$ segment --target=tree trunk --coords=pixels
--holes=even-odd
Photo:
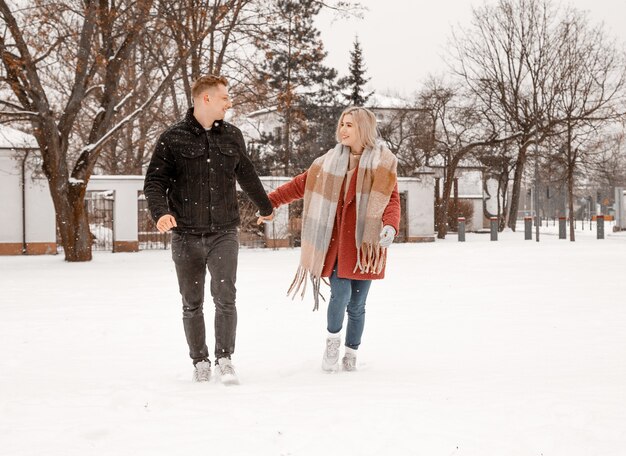
[[[437,231],[439,230],[439,226],[440,220],[439,222],[440,210],[440,178],[435,178],[435,208],[434,212],[435,224],[435,230]]]
[[[524,168],[526,160],[526,150],[527,146],[523,146],[519,151],[515,167],[514,178],[509,210],[508,225],[514,232],[516,228],[517,214],[519,206],[519,201]]]
[[[507,207],[508,203],[507,199],[508,195],[508,181],[509,183],[508,175],[509,171],[508,167],[503,174],[499,177],[498,182],[498,225],[498,229],[501,233],[506,226],[507,220],[506,213],[507,215]],[[502,198],[500,203],[500,194]]]
[[[439,212],[438,221],[439,219],[437,238],[441,239],[445,239],[447,232],[448,227],[447,222],[448,209],[452,185],[452,181],[448,177],[444,181],[442,198],[441,196],[439,207]]]
[[[573,187],[574,187],[573,183],[574,179],[573,174],[573,169],[570,164],[568,167],[568,174],[567,178],[568,192],[569,217],[570,226],[570,241],[575,242],[574,218],[573,197]]]
[[[574,217],[573,200],[574,176],[574,172],[576,161],[572,153],[572,127],[569,121],[568,123],[567,140],[567,174],[568,196],[570,231],[570,241],[575,242]]]
[[[90,234],[87,215],[84,205],[84,197],[86,190],[86,183],[71,185],[68,178],[69,173],[66,160],[67,148],[67,141],[62,141],[55,120],[51,117],[45,117],[33,130],[43,158],[42,168],[48,181],[50,192],[55,209],[55,216],[65,254],[65,260],[71,262],[88,261],[92,259]]]
[[[290,133],[291,127],[290,110],[288,109],[286,113],[285,126],[283,145],[283,155],[282,160],[283,172],[285,176],[290,176],[290,159],[291,155],[290,146],[291,137]]]
[[[453,178],[453,199],[452,210],[453,216],[451,220],[450,227],[453,231],[458,231],[459,204],[458,197],[459,197],[458,190],[458,178]]]
[[[86,184],[76,185],[70,185],[66,182],[51,184],[50,188],[53,201],[55,208],[57,225],[61,236],[61,241],[65,254],[65,260],[69,262],[75,262],[90,261],[92,257],[91,244],[92,246],[91,234],[89,228],[87,212],[84,203],[84,197],[86,189]]]
[[[437,238],[444,239],[447,233],[447,219],[448,209],[452,187],[454,182],[454,177],[458,161],[453,159],[448,164],[446,167],[443,188],[443,193],[440,201],[439,212],[439,216],[438,218],[439,222]]]

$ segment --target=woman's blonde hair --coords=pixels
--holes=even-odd
[[[376,119],[374,114],[369,110],[362,107],[349,107],[343,111],[339,119],[336,131],[336,140],[341,143],[340,129],[345,115],[349,114],[352,116],[356,130],[362,143],[365,148],[369,147],[373,147],[376,143],[378,136],[376,125]]]

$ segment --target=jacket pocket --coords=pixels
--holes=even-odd
[[[218,146],[219,155],[218,153],[219,159],[224,170],[228,174],[234,174],[237,165],[239,161],[239,153],[237,148],[231,145]]]
[[[191,159],[198,158],[204,156],[204,150],[197,148],[183,148],[180,152],[180,153],[183,157],[187,159]]]

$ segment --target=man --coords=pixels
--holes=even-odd
[[[175,265],[183,306],[183,324],[191,358],[195,367],[193,377],[194,381],[208,381],[212,372],[206,340],[203,307],[206,271],[208,267],[211,278],[210,290],[215,306],[215,370],[224,384],[239,383],[230,358],[235,348],[237,316],[235,303],[236,291],[235,287],[238,251],[237,227],[240,221],[237,200],[235,179],[258,208],[263,220],[272,220],[273,209],[253,166],[247,155],[243,137],[239,129],[223,120],[227,110],[232,107],[225,77],[209,75],[201,77],[192,86],[193,108],[189,109],[184,119],[166,130],[158,139],[145,179],[144,192],[153,218],[160,232],[172,231],[172,255]]]

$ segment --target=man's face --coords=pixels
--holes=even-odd
[[[229,94],[228,89],[225,85],[219,84],[208,89],[203,95],[202,101],[207,112],[216,119],[223,119],[226,113],[226,111],[232,107],[232,105]]]

